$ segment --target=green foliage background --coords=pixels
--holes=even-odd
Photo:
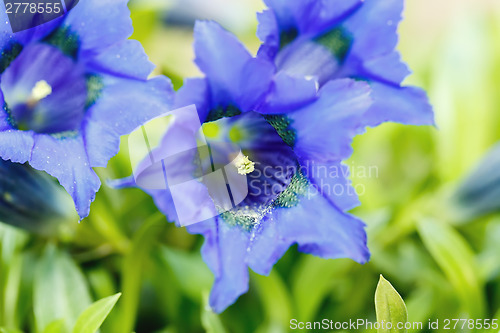
[[[121,292],[121,297],[101,328],[101,332],[123,333],[132,332],[182,333],[187,332],[289,332],[289,320],[310,321],[328,318],[337,321],[362,318],[375,321],[374,294],[379,275],[383,274],[401,294],[408,308],[408,320],[427,323],[429,319],[461,318],[500,319],[500,213],[473,219],[464,218],[469,207],[456,207],[450,199],[459,184],[477,164],[485,152],[500,139],[500,6],[494,1],[408,0],[404,23],[401,27],[400,51],[415,73],[407,82],[427,89],[435,108],[438,128],[412,127],[390,124],[373,129],[355,140],[355,153],[348,166],[377,166],[378,174],[367,177],[353,174],[353,183],[363,185],[362,206],[352,212],[366,221],[372,258],[367,265],[361,266],[349,260],[325,260],[301,254],[292,248],[280,261],[269,277],[251,274],[250,291],[220,316],[211,313],[205,303],[213,279],[198,253],[203,240],[167,222],[147,195],[138,190],[113,190],[104,185],[92,206],[90,217],[78,224],[76,219],[63,225],[48,238],[0,224],[0,328],[0,332],[70,332],[82,312],[93,302]],[[193,63],[192,30],[167,25],[162,19],[169,9],[163,2],[150,0],[130,3],[135,31],[133,38],[140,40],[160,73],[168,75],[178,89],[185,77],[198,75]],[[245,27],[228,25],[254,53],[257,47],[255,11],[264,7],[260,2],[239,0],[241,7],[237,13],[249,23]],[[102,180],[126,176],[131,173],[124,139],[123,149],[107,168],[98,170]],[[93,308],[105,316],[119,295]]]

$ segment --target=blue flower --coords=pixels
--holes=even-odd
[[[147,80],[154,67],[148,60],[139,42],[127,39],[132,33],[132,25],[126,0],[101,1],[97,0],[80,1],[71,11],[59,18],[23,32],[11,33],[4,8],[0,9],[1,22],[5,23],[0,34],[0,78],[1,82],[0,137],[0,158],[17,163],[28,163],[32,167],[54,176],[73,198],[78,213],[82,219],[89,214],[90,206],[100,186],[100,181],[92,168],[106,166],[109,159],[118,152],[120,136],[128,133],[145,121],[165,112],[172,100],[171,83],[164,76]]]
[[[177,204],[189,209],[194,220],[216,211],[216,217],[186,227],[188,231],[206,237],[201,254],[216,277],[209,301],[215,312],[221,312],[248,289],[248,268],[259,274],[268,275],[273,266],[292,244],[297,244],[300,251],[325,258],[350,258],[363,264],[369,258],[363,222],[346,212],[360,203],[348,179],[349,171],[342,162],[352,154],[351,144],[353,137],[364,132],[366,127],[390,121],[412,124],[433,124],[433,114],[424,92],[418,88],[400,86],[408,72],[394,50],[397,40],[396,25],[400,18],[401,1],[270,1],[266,2],[272,9],[261,13],[259,31],[263,44],[257,57],[253,57],[235,37],[213,22],[198,22],[195,27],[195,62],[206,77],[186,80],[176,96],[175,107],[180,108],[195,104],[212,155],[193,159],[191,154],[178,155],[177,161],[169,161],[167,184],[178,186],[188,172],[197,177],[219,168],[234,167],[234,173],[245,174],[248,180],[246,191],[234,187],[226,172],[226,183],[231,192],[234,205],[231,209],[219,204],[225,190],[222,186],[218,191],[196,184],[183,187],[184,195],[176,190],[145,190],[152,195],[158,207],[173,221],[182,224]],[[152,156],[169,156],[179,150],[170,143],[190,141],[186,137],[190,125],[186,116],[177,118]],[[234,160],[228,144],[237,144],[244,155]],[[132,181],[126,180],[121,185],[133,185]],[[243,201],[233,200],[243,193]]]
[[[413,87],[402,87],[401,83],[410,72],[395,49],[398,40],[397,29],[403,8],[404,0],[301,0],[297,1],[281,0],[264,0],[269,8],[259,15],[258,35],[263,44],[259,51],[259,57],[268,59],[274,62],[280,71],[296,76],[307,76],[316,78],[321,85],[333,79],[348,77],[369,82],[374,102],[370,110],[364,117],[364,123],[368,126],[375,126],[387,121],[416,125],[434,125],[434,119],[432,109],[423,90]]]
[[[154,199],[159,208],[169,219],[180,224],[176,203],[188,208],[193,216],[205,216],[208,208],[220,213],[199,223],[187,226],[188,232],[205,236],[202,255],[216,277],[209,301],[215,311],[221,312],[248,290],[249,268],[260,274],[267,275],[277,261],[291,245],[297,244],[300,251],[326,258],[350,258],[363,264],[369,258],[363,222],[345,212],[358,204],[358,199],[348,179],[348,169],[341,162],[353,153],[350,144],[354,136],[364,132],[363,118],[372,104],[369,84],[351,79],[342,79],[326,82],[319,90],[316,80],[291,75],[277,70],[275,64],[266,59],[253,57],[235,37],[213,22],[198,22],[195,27],[195,43],[196,63],[205,74],[204,78],[187,79],[176,96],[175,107],[196,106],[212,156],[193,160],[192,154],[180,154],[175,161],[159,164],[156,171],[163,175],[165,169],[178,180],[166,177],[169,184],[178,184],[187,172],[195,175],[207,175],[214,166],[225,164],[234,157],[227,145],[236,144],[244,155],[233,167],[236,174],[244,174],[248,177],[247,196],[228,211],[217,204],[220,193],[198,186],[186,186],[183,195],[173,190],[145,189]],[[196,139],[186,137],[190,124],[180,116],[166,133],[159,147],[151,156],[167,156],[180,150],[179,143]],[[128,179],[114,184],[120,186],[134,186],[134,180]],[[239,190],[232,188],[233,199]]]

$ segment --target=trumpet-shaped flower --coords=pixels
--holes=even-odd
[[[92,168],[106,166],[109,159],[118,152],[120,136],[128,133],[143,122],[165,111],[171,102],[172,92],[170,82],[164,76],[147,80],[154,67],[148,60],[139,42],[126,39],[132,34],[132,25],[126,0],[82,0],[62,17],[22,32],[12,33],[5,10],[0,10],[0,20],[5,23],[0,32],[0,104],[0,158],[17,163],[28,163],[32,167],[54,176],[73,198],[78,213],[82,219],[89,214],[90,205],[100,186],[100,181]]]
[[[249,269],[267,276],[277,260],[295,243],[300,251],[328,259],[349,258],[364,264],[369,258],[363,222],[346,212],[358,204],[358,198],[348,179],[349,172],[342,162],[352,154],[351,144],[353,137],[364,132],[366,126],[375,126],[388,120],[411,124],[433,124],[432,111],[422,90],[399,86],[407,72],[394,49],[396,42],[395,26],[399,19],[400,1],[323,1],[319,0],[289,1],[269,1],[270,9],[260,16],[259,35],[264,42],[257,57],[253,57],[235,37],[213,22],[198,22],[195,27],[195,62],[206,76],[187,80],[176,96],[175,106],[179,108],[195,104],[212,156],[196,158],[184,153],[175,163],[169,162],[169,175],[192,173],[193,177],[202,176],[221,167],[234,169],[232,174],[226,172],[227,188],[184,187],[184,196],[171,188],[166,190],[147,190],[153,197],[158,207],[173,221],[180,222],[176,204],[180,202],[190,209],[193,216],[206,216],[206,209],[216,212],[215,217],[187,226],[188,231],[206,237],[201,254],[216,277],[209,301],[215,311],[221,312],[248,289]],[[191,127],[180,116],[167,132],[159,149],[167,149],[157,156],[171,156],[172,143],[186,141],[186,128]],[[243,192],[230,181],[232,176],[247,177],[247,188]],[[221,204],[219,199],[228,188],[232,194],[232,208]],[[236,144],[242,153],[236,157],[228,145]],[[246,194],[242,200],[235,200],[241,193]],[[121,184],[132,185],[127,179]]]
[[[402,81],[410,74],[409,68],[401,61],[399,53],[395,50],[398,40],[397,30],[405,0],[301,0],[297,1],[279,0],[264,0],[269,8],[259,15],[258,35],[263,43],[258,56],[273,61],[279,70],[290,75],[313,77],[322,85],[333,79],[350,78],[369,82],[374,102],[370,109],[364,117],[364,123],[368,126],[375,126],[387,121],[413,125],[434,125],[434,116],[425,92],[419,88],[401,86]]]

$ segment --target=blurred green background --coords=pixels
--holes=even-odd
[[[77,218],[53,231],[50,236],[43,236],[0,224],[0,328],[0,332],[65,332],[73,326],[82,311],[95,301],[122,292],[121,297],[102,326],[101,332],[124,333],[243,332],[289,332],[289,320],[307,321],[330,319],[341,322],[362,318],[375,321],[374,295],[379,275],[383,274],[399,292],[407,304],[409,321],[416,322],[449,318],[500,319],[500,213],[478,214],[468,202],[457,204],[454,198],[460,185],[477,166],[486,152],[500,140],[500,3],[496,0],[408,0],[400,30],[400,51],[414,73],[407,82],[427,89],[435,109],[438,128],[416,127],[388,124],[372,130],[354,140],[355,154],[347,163],[351,166],[375,166],[378,172],[370,177],[353,174],[353,181],[362,191],[362,206],[352,212],[366,221],[372,257],[364,267],[349,260],[325,260],[298,253],[294,247],[281,259],[269,277],[251,274],[250,291],[221,315],[212,314],[205,303],[213,278],[198,254],[203,240],[165,221],[149,197],[138,189],[116,190],[103,186],[91,208],[91,216],[78,224]],[[256,25],[255,12],[264,8],[262,2],[250,0],[179,1],[137,0],[130,3],[135,30],[133,38],[141,41],[152,61],[158,66],[157,73],[169,76],[177,89],[185,78],[199,74],[192,60],[192,20],[196,18],[215,19],[238,36],[255,53],[260,43],[255,36]],[[123,148],[106,169],[97,170],[102,180],[126,176],[132,173],[124,139]]]

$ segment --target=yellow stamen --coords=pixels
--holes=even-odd
[[[235,165],[238,170],[239,175],[245,175],[250,173],[254,171],[255,169],[255,163],[253,162],[246,156],[241,155],[235,162]]]

